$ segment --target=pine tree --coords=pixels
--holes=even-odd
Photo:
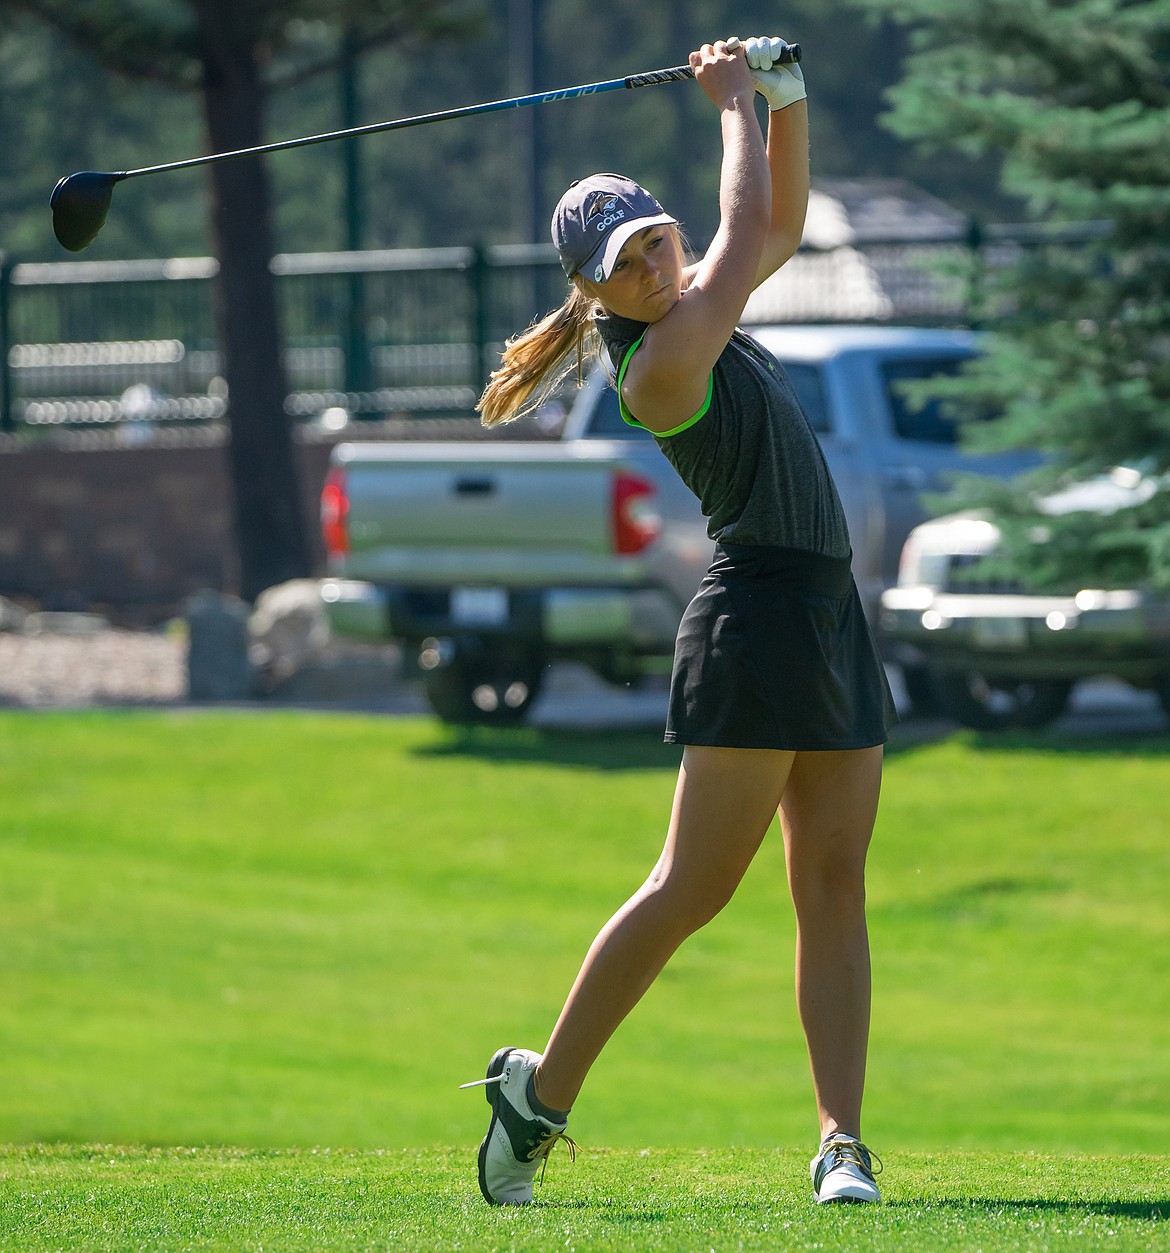
[[[1021,492],[967,484],[959,500],[988,508],[1004,533],[1003,560],[1040,589],[1120,586],[1136,580],[1170,590],[1170,484],[1143,502],[1107,515],[1050,517],[1036,507],[1041,492],[1125,465],[1163,481],[1170,470],[1170,70],[1170,0],[861,0],[911,28],[911,50],[901,83],[891,92],[890,126],[899,134],[927,148],[1003,154],[1003,190],[1021,197],[1035,223],[1035,239],[988,278],[989,352],[954,388],[960,413],[1000,406],[1003,421],[968,425],[967,436],[983,446],[1040,448],[1052,458]],[[1093,223],[1072,243],[1058,224]]]

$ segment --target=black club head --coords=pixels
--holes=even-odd
[[[87,247],[99,233],[106,219],[111,202],[113,187],[126,175],[119,173],[81,171],[62,178],[57,184],[50,197],[54,233],[61,246],[76,253]]]

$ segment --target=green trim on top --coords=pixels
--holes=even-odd
[[[641,344],[647,331],[643,332],[629,348],[624,356],[618,372],[615,387],[619,402],[619,409],[622,419],[629,425],[642,429],[648,429],[635,419],[629,411],[621,394],[621,389],[625,374],[633,354]]]
[[[641,344],[646,332],[644,332],[630,347],[624,356],[618,372],[615,388],[618,398],[621,417],[627,424],[641,429],[648,430],[658,438],[668,438],[684,432],[703,418],[709,410],[713,396],[713,370],[709,375],[707,394],[702,406],[693,416],[674,428],[663,432],[653,431],[637,420],[628,409],[621,393],[621,389],[625,374],[633,354]]]

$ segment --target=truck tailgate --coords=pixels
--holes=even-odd
[[[505,582],[513,586],[542,584],[553,570],[559,579],[584,582],[632,578],[631,562],[614,554],[613,496],[615,476],[625,468],[612,446],[502,443],[478,444],[355,444],[338,447],[334,462],[344,470],[349,505],[350,551],[345,563],[346,574],[352,578],[430,584]]]

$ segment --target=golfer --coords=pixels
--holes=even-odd
[[[762,38],[706,44],[688,58],[699,84],[720,114],[723,148],[717,233],[702,260],[686,265],[677,223],[647,191],[625,177],[601,173],[573,184],[556,207],[551,231],[572,290],[564,306],[511,341],[479,404],[490,427],[530,411],[580,355],[586,335],[597,332],[610,359],[625,421],[651,430],[661,449],[701,502],[715,546],[713,563],[679,625],[665,740],[685,746],[664,851],[646,881],[603,928],[589,951],[543,1054],[509,1046],[493,1055],[484,1081],[493,1113],[479,1153],[479,1186],[492,1204],[527,1204],[538,1165],[565,1134],[571,1106],[604,1045],[684,940],[718,914],[732,896],[778,811],[797,926],[796,997],[809,1053],[821,1138],[810,1169],[816,1201],[878,1202],[873,1159],[859,1137],[871,1000],[863,872],[879,798],[883,746],[894,717],[892,701],[851,574],[847,521],[821,452],[781,365],[736,326],[752,290],[794,254],[802,237],[808,194],[808,138],[804,80],[799,66],[774,64],[784,41]],[[771,106],[766,142],[753,106],[757,90]]]

